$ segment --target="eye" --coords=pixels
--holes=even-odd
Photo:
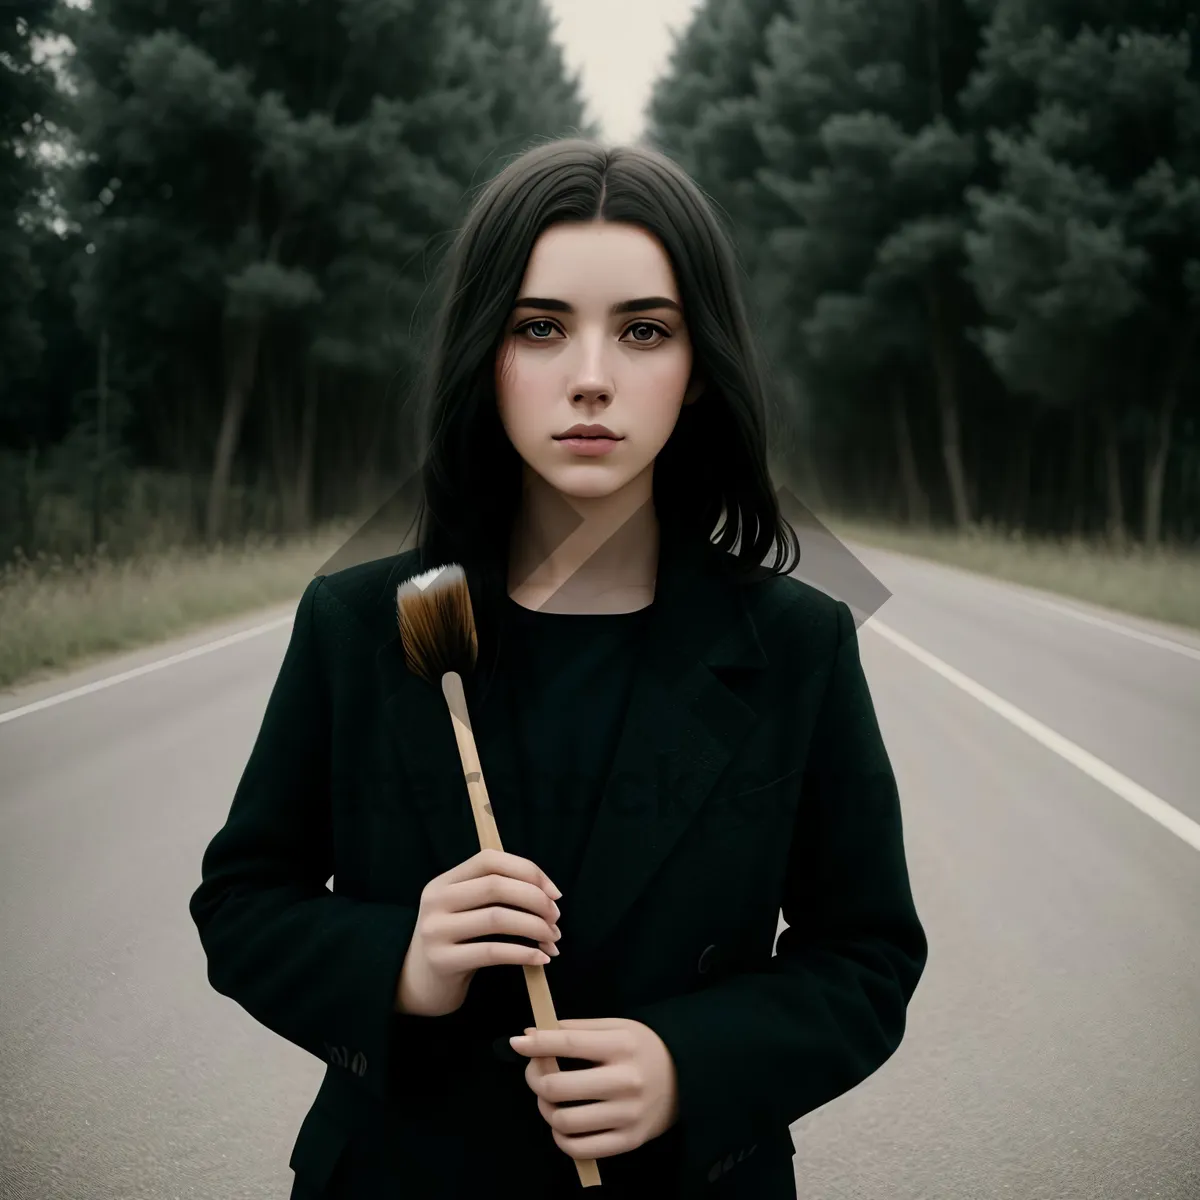
[[[658,334],[661,339],[665,340],[673,335],[670,332],[656,324],[646,321],[636,321],[625,330],[626,335],[636,329],[644,329]],[[554,321],[543,318],[539,318],[527,322],[513,329],[515,334],[528,334],[537,326],[546,326],[551,330],[559,328]],[[661,344],[642,337],[637,337],[633,339],[637,344],[646,345],[656,345]],[[531,335],[531,341],[546,341],[550,340],[549,336]]]
[[[644,321],[638,321],[630,326],[626,333],[632,332],[635,328],[649,329],[652,333],[657,333],[664,340],[672,336],[669,332],[656,324]],[[646,339],[637,338],[633,339],[640,344],[647,344]],[[657,345],[661,343],[649,343]]]
[[[553,322],[546,319],[536,319],[516,328],[515,333],[526,333],[535,326],[548,326],[552,329],[556,327]],[[538,341],[544,341],[549,339],[546,337],[534,337],[533,340]]]

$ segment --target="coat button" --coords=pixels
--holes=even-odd
[[[713,955],[716,949],[716,945],[709,945],[701,954],[697,963],[697,972],[704,975],[711,967]]]
[[[528,1061],[512,1047],[507,1037],[497,1037],[492,1044],[492,1053],[500,1061],[512,1063],[523,1063]]]

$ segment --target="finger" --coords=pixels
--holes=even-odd
[[[498,904],[466,911],[443,913],[435,927],[439,935],[444,934],[445,940],[457,943],[499,935],[511,935],[529,938],[533,941],[555,941],[555,929],[542,917],[520,909]]]
[[[637,1092],[636,1084],[626,1066],[606,1066],[569,1070],[554,1070],[549,1064],[556,1060],[540,1058],[532,1060],[527,1070],[527,1083],[538,1096],[555,1105],[626,1098]]]
[[[565,1073],[555,1058],[551,1056],[530,1058],[524,1072],[525,1081],[531,1090],[538,1094],[542,1086],[542,1081],[550,1076]]]
[[[510,1046],[519,1053],[531,1057],[550,1056],[582,1059],[600,1062],[605,1061],[615,1053],[614,1036],[616,1030],[571,1029],[541,1030],[535,1029],[529,1034],[519,1035],[510,1039]]]
[[[634,1123],[637,1115],[636,1106],[628,1101],[600,1101],[575,1107],[559,1108],[539,1097],[538,1107],[543,1119],[557,1132],[565,1137],[577,1138],[582,1136],[610,1132],[620,1133]]]
[[[530,894],[537,892],[550,901],[558,900],[563,894],[540,867],[526,858],[500,850],[483,850],[427,883],[421,894],[422,906],[433,901],[442,906],[449,903],[465,884],[480,882],[485,887],[492,887],[486,881],[488,876],[503,877],[513,881],[520,881],[520,887],[529,889]]]
[[[576,1160],[598,1160],[630,1151],[640,1144],[632,1127],[591,1134],[587,1134],[575,1136],[562,1133],[551,1127],[552,1136],[557,1146],[570,1157]]]
[[[499,874],[523,880],[540,888],[553,898],[555,893],[561,894],[546,874],[530,859],[499,850],[484,849],[440,876],[440,881],[446,884],[453,884],[491,874]]]
[[[553,959],[548,951],[518,943],[483,941],[460,944],[448,944],[437,948],[436,963],[439,970],[446,973],[461,973],[495,965],[545,965]]]
[[[560,1019],[557,1024],[564,1029],[597,1030],[616,1030],[628,1028],[633,1022],[625,1018],[571,1018],[569,1019]],[[531,1032],[527,1028],[526,1032]]]
[[[560,911],[556,903],[545,890],[524,880],[514,879],[498,874],[492,874],[461,881],[446,888],[441,899],[443,911],[459,912],[499,905],[538,914],[549,923],[557,921]]]

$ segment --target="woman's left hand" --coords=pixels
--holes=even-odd
[[[530,1058],[524,1077],[538,1097],[539,1112],[551,1127],[556,1144],[573,1159],[598,1159],[630,1151],[665,1132],[677,1119],[677,1082],[674,1062],[662,1039],[645,1024],[625,1018],[561,1020],[559,1030],[526,1029],[525,1034],[509,1040],[516,1051]],[[586,1060],[598,1065],[574,1070],[556,1070],[546,1061],[550,1056]],[[558,1107],[565,1101],[594,1101],[574,1107]]]

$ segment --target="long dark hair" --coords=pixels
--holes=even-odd
[[[706,385],[697,402],[683,407],[676,427],[654,464],[653,491],[655,511],[663,529],[708,539],[734,556],[733,572],[789,574],[800,560],[796,535],[780,513],[768,470],[764,371],[745,311],[734,248],[704,193],[680,167],[658,151],[641,147],[606,147],[593,140],[571,137],[538,144],[522,153],[483,186],[440,266],[440,295],[418,394],[421,477],[418,541],[423,568],[458,561],[468,571],[479,634],[481,664],[496,653],[507,586],[509,535],[521,495],[522,462],[500,423],[494,389],[495,359],[532,250],[541,232],[558,223],[602,220],[638,225],[659,239],[672,264],[693,346],[693,369]]]

